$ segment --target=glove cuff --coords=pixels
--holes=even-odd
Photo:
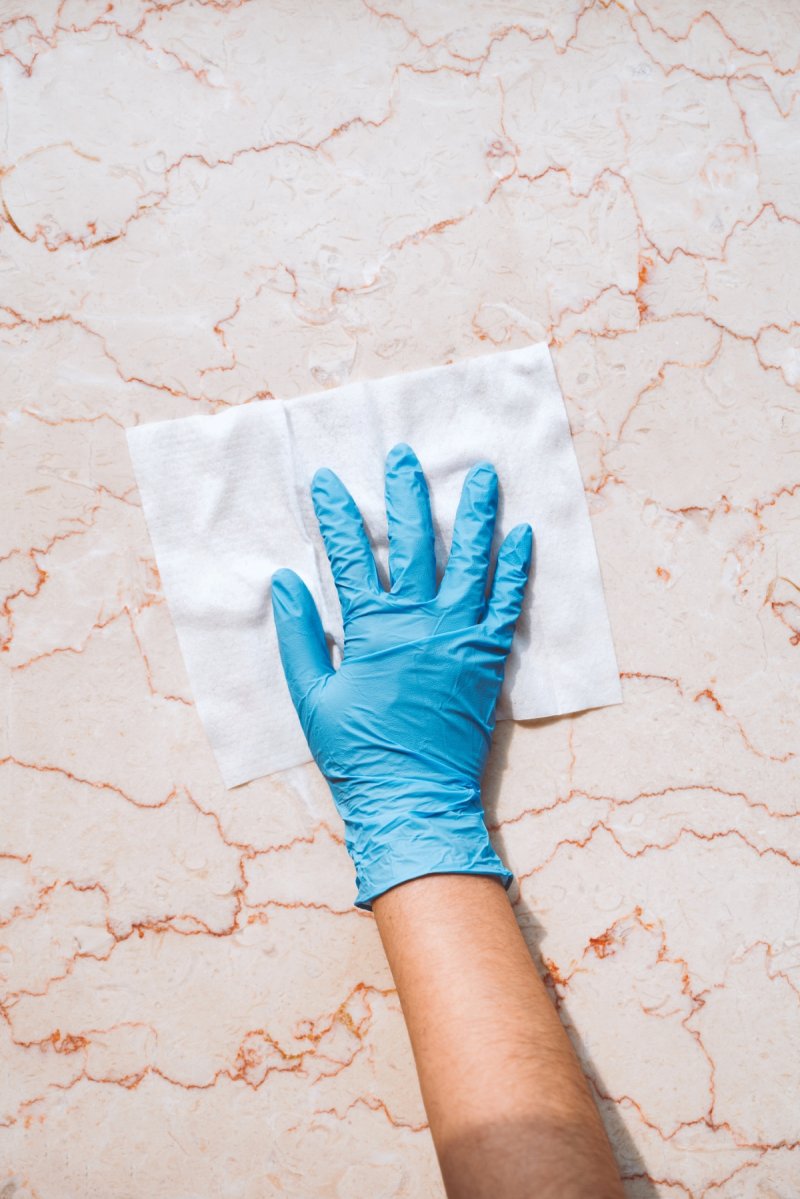
[[[364,797],[344,815],[346,845],[355,865],[357,888],[355,907],[371,912],[373,899],[394,886],[414,878],[441,873],[464,873],[497,876],[508,891],[514,878],[513,872],[507,869],[492,845],[486,826],[480,791],[470,790],[456,794],[427,789],[424,795],[405,794],[387,802],[386,791],[382,790],[379,809],[382,818],[377,822]]]

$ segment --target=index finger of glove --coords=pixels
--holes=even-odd
[[[336,474],[327,467],[316,472],[312,481],[311,495],[320,529],[326,548],[333,576],[340,598],[359,591],[380,592],[382,587],[361,515],[355,502]]]

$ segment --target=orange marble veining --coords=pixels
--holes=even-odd
[[[224,791],[197,718],[140,507],[122,430],[129,425],[314,390],[548,339],[565,396],[597,540],[627,702],[571,717],[498,728],[485,788],[488,827],[514,874],[514,909],[586,1069],[633,1199],[788,1199],[800,1193],[800,1131],[794,1046],[800,1006],[800,813],[796,706],[800,633],[800,167],[800,15],[794,5],[652,0],[524,3],[273,5],[247,0],[9,0],[0,11],[0,329],[3,516],[0,550],[0,802],[0,1193],[4,1199],[369,1197],[443,1196],[402,1014],[371,915],[353,908],[355,886],[338,816],[313,765]]]

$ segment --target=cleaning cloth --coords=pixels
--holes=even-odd
[[[516,524],[530,522],[534,535],[533,568],[496,712],[497,720],[542,718],[622,702],[620,683],[594,539],[564,403],[546,342],[374,380],[364,380],[288,400],[257,400],[220,413],[149,423],[127,429],[127,440],[161,579],[196,703],[225,785],[230,788],[312,759],[284,679],[270,603],[270,578],[279,567],[289,567],[303,577],[316,601],[338,665],[341,656],[342,626],[338,600],[309,494],[310,481],[318,467],[331,467],[350,491],[361,512],[385,586],[387,582],[388,543],[384,502],[384,461],[389,449],[401,441],[410,444],[421,462],[430,488],[439,578],[444,571],[463,477],[474,463],[488,459],[496,468],[501,486],[495,544]]]

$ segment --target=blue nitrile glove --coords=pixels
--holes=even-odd
[[[529,524],[516,525],[500,547],[490,598],[485,598],[499,488],[495,469],[485,461],[473,466],[466,476],[457,513],[449,561],[438,592],[429,494],[420,463],[408,445],[398,444],[386,456],[386,493],[391,591],[382,586],[358,508],[336,474],[324,467],[312,479],[312,498],[341,603],[345,639],[341,666],[333,670],[318,610],[306,586],[295,572],[282,568],[272,577],[272,598],[281,656],[290,693],[314,758],[328,782],[345,827],[346,846],[355,864],[358,889],[355,906],[370,911],[373,898],[403,881],[433,873],[496,874],[508,890],[513,879],[490,843],[479,788],[495,722],[494,713],[530,566],[533,533]]]

